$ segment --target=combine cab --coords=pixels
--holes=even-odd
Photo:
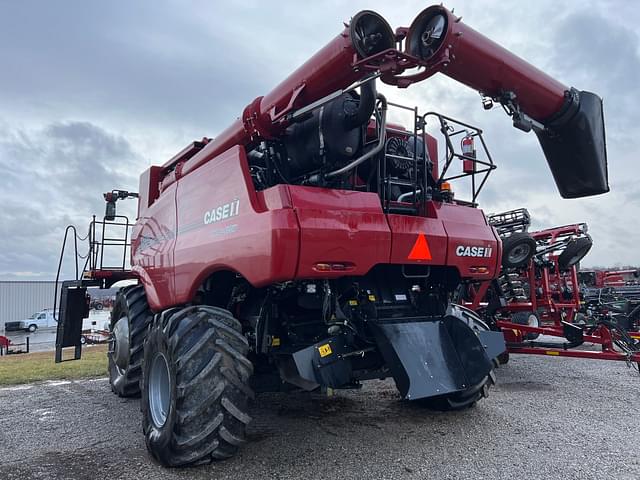
[[[451,302],[460,283],[497,278],[500,272],[502,241],[477,205],[478,195],[495,165],[485,148],[481,130],[438,113],[390,103],[377,90],[377,82],[404,88],[440,72],[482,93],[485,107],[500,103],[520,130],[536,132],[561,194],[569,199],[608,192],[602,102],[596,95],[566,87],[476,32],[441,5],[421,11],[409,28],[392,29],[381,16],[368,10],[357,13],[341,33],[269,93],[250,102],[237,120],[215,138],[193,142],[163,165],[151,166],[140,178],[138,216],[131,235],[131,270],[109,270],[92,263],[89,277],[66,285],[63,295],[60,347],[78,344],[77,319],[82,313],[85,286],[106,286],[126,277],[139,281],[122,289],[113,308],[109,357],[111,388],[120,396],[142,395],[144,433],[149,451],[163,465],[176,466],[229,457],[245,442],[248,403],[256,390],[281,389],[357,388],[366,380],[393,377],[401,396],[436,409],[455,410],[469,407],[485,396],[494,379],[492,369],[506,348],[501,330],[494,331],[476,314]],[[390,108],[409,114],[409,123],[400,126],[387,121]],[[439,133],[443,158],[438,158],[438,140],[426,132],[431,126]],[[470,197],[462,199],[458,184],[470,182]],[[115,217],[113,196],[108,197],[107,219]]]

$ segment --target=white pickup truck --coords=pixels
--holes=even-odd
[[[22,330],[30,332],[34,332],[40,328],[57,327],[57,322],[54,318],[53,309],[45,309],[35,313],[25,320],[5,322],[5,331],[17,331]]]

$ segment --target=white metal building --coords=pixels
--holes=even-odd
[[[45,308],[53,308],[54,304],[54,297],[55,281],[0,281],[0,331],[4,331],[4,323],[8,321],[21,320],[28,317],[34,313]],[[58,302],[59,298],[60,285],[58,287]]]

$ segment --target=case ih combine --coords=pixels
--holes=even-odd
[[[494,102],[502,105],[519,129],[536,133],[562,197],[575,198],[608,192],[605,140],[601,99],[594,94],[566,87],[473,30],[441,5],[422,10],[410,27],[393,30],[381,16],[369,10],[358,13],[341,33],[268,94],[252,101],[233,124],[215,138],[194,142],[163,165],[151,167],[141,175],[137,219],[130,236],[115,239],[104,231],[118,224],[128,232],[128,219],[114,215],[116,200],[137,195],[117,190],[105,195],[108,207],[105,220],[91,222],[91,253],[84,277],[63,283],[57,350],[58,361],[63,347],[74,346],[79,357],[79,326],[86,309],[86,287],[107,287],[122,279],[138,279],[138,285],[122,288],[113,311],[109,366],[112,390],[120,396],[142,395],[143,430],[149,451],[161,464],[175,466],[231,457],[245,440],[248,404],[257,389],[355,388],[364,380],[393,377],[402,397],[442,409],[463,409],[484,397],[493,380],[494,359],[506,349],[502,332],[492,330],[474,313],[451,302],[461,281],[492,279],[500,274],[501,240],[475,201],[494,164],[489,156],[474,150],[473,141],[484,143],[480,130],[438,114],[392,104],[376,91],[376,81],[404,88],[440,72],[482,93],[486,108]],[[105,246],[130,244],[132,268],[108,268],[102,260]],[[464,177],[472,179],[472,201],[456,199],[448,182]],[[440,128],[446,144],[444,160],[438,161],[437,142],[424,131],[431,123]],[[389,108],[403,109],[414,117],[408,126],[387,123]],[[463,152],[454,148],[460,138]]]

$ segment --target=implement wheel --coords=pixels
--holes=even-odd
[[[122,288],[118,293],[111,316],[109,348],[108,356],[110,384],[113,392],[122,397],[131,397],[140,395],[140,380],[142,375],[143,345],[148,329],[153,317],[148,305],[144,288],[140,285]]]
[[[241,332],[241,325],[227,310],[208,306],[194,306],[181,309],[170,309],[157,317],[145,343],[142,404],[143,428],[148,451],[160,464],[167,466],[181,466],[230,458],[245,441],[245,429],[251,418],[247,413],[249,400],[254,395],[249,386],[249,379],[253,372],[253,365],[247,358],[248,342]]]
[[[536,241],[527,232],[517,232],[502,240],[502,246],[503,250],[502,259],[502,266],[505,268],[519,268],[527,265],[536,252]]]
[[[535,327],[541,327],[541,323],[540,318],[535,312],[517,312],[512,315],[511,320],[513,323]],[[540,334],[531,332],[523,332],[523,338],[526,340],[534,340],[538,338]]]
[[[585,257],[592,247],[592,239],[588,236],[572,239],[567,245],[563,252],[558,257],[558,266],[560,270],[566,270],[579,263],[581,259]]]

